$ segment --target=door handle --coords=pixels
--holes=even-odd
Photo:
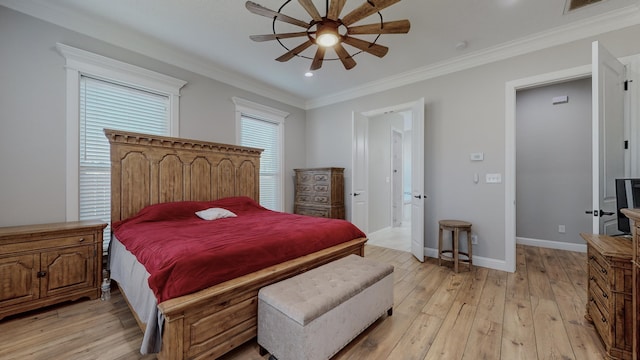
[[[358,196],[362,193],[353,193],[354,198],[356,196]]]
[[[606,215],[607,216],[615,215],[615,213],[613,212],[608,212],[604,211],[601,209],[600,208],[599,215],[601,217]]]
[[[425,200],[427,197],[426,195],[422,196],[424,195],[414,195],[414,198],[420,199],[424,198]]]
[[[584,212],[587,214],[593,214],[594,217],[598,217],[599,215],[599,214],[598,210],[588,210]]]

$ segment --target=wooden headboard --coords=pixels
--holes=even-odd
[[[110,143],[111,169],[111,221],[118,221],[133,216],[144,207],[152,204],[176,201],[207,201],[232,196],[247,196],[259,202],[259,170],[261,149],[193,140],[103,129]]]

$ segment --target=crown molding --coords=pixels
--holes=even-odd
[[[128,50],[227,84],[298,108],[304,109],[306,99],[274,87],[234,71],[217,66],[210,62],[192,55],[188,55],[183,51],[169,45],[149,36],[128,30],[121,26],[116,26],[112,23],[105,20],[94,18],[89,19],[79,13],[58,7],[52,2],[44,0],[34,0],[30,1],[18,0],[0,0],[0,5],[62,27],[100,40]]]
[[[305,106],[306,110],[317,108],[377,93],[479,66],[563,44],[631,26],[640,24],[640,3],[603,14],[541,32],[516,40],[471,53],[467,55],[447,60],[368,83],[326,96],[308,100]]]

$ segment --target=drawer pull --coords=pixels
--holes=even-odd
[[[86,241],[85,240],[85,238],[81,238],[77,241],[82,242]]]
[[[604,317],[602,317],[601,320],[604,324],[605,323],[607,322],[607,319]]]
[[[602,292],[604,293],[602,294],[604,298],[608,298],[608,297],[607,293]]]
[[[591,281],[595,281],[595,277],[593,276],[591,276],[590,279]]]
[[[47,272],[45,271],[40,271],[38,272],[37,273],[37,278],[42,278],[46,276]]]
[[[600,270],[602,272],[600,273],[607,274],[607,270],[603,268]]]
[[[591,260],[595,260],[595,257],[596,256],[592,255],[588,258]]]
[[[591,297],[589,300],[594,303],[595,303],[595,301],[594,297]]]

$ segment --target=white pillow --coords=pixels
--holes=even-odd
[[[195,213],[199,217],[205,220],[212,220],[231,217],[236,217],[236,214],[230,211],[223,208],[210,208],[208,209],[199,211]]]

